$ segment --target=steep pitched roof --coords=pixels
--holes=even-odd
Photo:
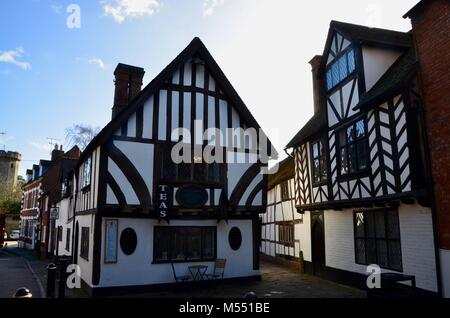
[[[286,146],[286,149],[290,148],[295,147],[302,143],[311,137],[317,134],[322,130],[327,127],[326,111],[322,110],[313,115],[313,116],[300,130],[291,140]]]
[[[351,41],[368,45],[389,48],[407,48],[412,46],[412,39],[411,34],[408,33],[379,28],[375,28],[333,20],[330,23],[328,35],[322,56],[325,56],[322,60],[321,68],[325,68],[327,54],[330,48],[334,33],[336,31]]]
[[[294,170],[295,172],[294,164],[294,160],[292,157],[288,156],[288,157],[278,163],[278,171],[274,173],[269,174],[268,177],[268,188],[270,189],[274,187],[276,185],[284,181],[294,177]]]
[[[212,76],[214,77],[224,93],[239,113],[250,126],[257,129],[261,128],[240,97],[205,46],[199,38],[195,37],[183,51],[167,66],[139,93],[130,104],[121,111],[114,119],[110,121],[88,145],[81,155],[78,165],[82,162],[93,149],[107,140],[128,118],[135,111],[145,102],[147,98],[157,91],[171,75],[192,57],[197,56],[204,60],[206,66]],[[270,149],[274,150],[271,145]]]
[[[397,93],[399,89],[407,85],[418,69],[418,63],[413,49],[410,49],[397,59],[375,84],[373,87],[362,96],[358,104],[353,108],[354,110],[365,109],[373,105],[375,105],[385,100],[390,96]]]

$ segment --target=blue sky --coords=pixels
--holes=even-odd
[[[82,0],[61,1],[55,0],[0,0],[0,133],[0,149],[20,151],[24,157],[20,167],[20,174],[40,159],[48,159],[50,151],[47,137],[58,138],[64,145],[66,128],[78,123],[102,127],[110,120],[113,97],[113,70],[118,62],[144,67],[146,71],[144,81],[145,85],[165,66],[197,35],[202,39],[244,101],[278,148],[282,148],[312,114],[311,72],[308,62],[314,55],[322,52],[330,20],[337,20],[404,31],[410,30],[410,22],[401,17],[417,0],[378,1],[358,0],[327,1],[269,0]],[[80,9],[80,28],[68,28],[66,22],[71,13],[65,12],[70,4],[76,4]]]

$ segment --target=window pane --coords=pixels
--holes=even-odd
[[[398,270],[401,270],[402,265],[401,258],[401,253],[400,242],[398,241],[388,241],[389,258],[390,264],[390,268]]]
[[[333,86],[334,86],[338,84],[340,80],[339,73],[339,68],[338,63],[334,63],[331,67],[332,75]]]
[[[366,264],[365,253],[365,240],[363,239],[356,239],[355,243],[356,253],[356,262],[362,264]]]
[[[323,181],[327,180],[327,171],[326,158],[325,156],[321,156],[320,159],[320,173],[321,181]]]
[[[330,68],[326,73],[327,89],[328,90],[330,90],[333,86],[332,77],[332,73]]]
[[[353,72],[355,69],[355,63],[354,54],[353,50],[351,50],[347,53],[348,67],[349,73]]]
[[[340,166],[341,174],[343,175],[348,173],[348,165],[347,156],[347,152],[346,148],[342,148],[340,151]]]
[[[356,122],[356,139],[361,138],[365,136],[365,129],[364,120],[358,120],[360,121]]]
[[[171,244],[172,244],[171,249],[171,259],[174,260],[184,260],[186,259],[185,250],[185,238],[183,234],[183,230],[174,230],[172,231]]]
[[[155,260],[158,261],[165,261],[169,260],[170,240],[170,233],[167,229],[163,229],[157,228],[159,229],[155,229],[155,241],[158,244],[154,244],[155,252]]]
[[[375,213],[373,212],[366,212],[364,216],[365,217],[366,229],[366,237],[371,237],[371,238],[375,237]]]
[[[341,130],[340,132],[339,130],[339,145],[342,146],[346,145],[346,132],[345,130]]]
[[[319,159],[314,159],[313,164],[313,170],[314,182],[320,182],[320,170]]]
[[[380,211],[381,212],[375,212],[374,215],[375,219],[375,223],[376,233],[375,233],[377,238],[385,238],[385,223],[384,212]]]
[[[214,256],[215,239],[214,230],[212,229],[204,229],[203,232],[203,239],[202,246],[203,248],[202,253],[202,257],[205,258],[213,258]]]
[[[388,238],[395,239],[400,239],[400,234],[397,211],[393,210],[387,212],[387,228],[388,226],[387,232]]]
[[[313,146],[313,158],[317,158],[319,155],[319,147],[318,143],[314,143]]]
[[[325,151],[324,153],[324,145],[323,141],[319,141],[319,155],[324,155]]]
[[[364,237],[365,233],[364,224],[364,215],[362,212],[358,212],[355,216],[355,223],[356,221],[355,228],[355,233],[356,237]]]
[[[215,163],[212,163],[208,165],[208,181],[211,182],[216,182],[216,183],[220,181],[220,168],[219,164]]]
[[[199,228],[191,228],[193,229],[188,229],[184,230],[185,238],[187,245],[186,244],[187,250],[187,258],[188,260],[192,260],[201,259],[201,229]]]
[[[378,265],[382,266],[383,267],[387,267],[388,265],[388,258],[387,245],[387,241],[383,240],[378,240],[377,243],[377,251]]]
[[[178,179],[184,181],[189,181],[191,178],[191,164],[187,163],[182,163],[178,164]]]
[[[344,56],[340,58],[338,62],[339,64],[339,69],[340,81],[344,80],[347,76],[347,60],[345,56]]]
[[[194,169],[194,180],[199,181],[204,181],[205,179],[205,167],[203,164],[199,163],[195,163],[194,165],[193,163]]]
[[[357,142],[357,146],[358,164],[358,170],[363,170],[367,168],[368,156],[368,150],[367,141],[364,139]]]
[[[347,138],[347,142],[351,142],[354,141],[354,126],[352,125],[348,127],[347,130],[346,134]]]
[[[348,169],[350,173],[353,173],[357,171],[356,158],[356,148],[355,144],[352,144],[348,146]]]
[[[370,264],[376,264],[377,262],[377,258],[376,243],[375,239],[366,239],[366,251],[367,263]]]

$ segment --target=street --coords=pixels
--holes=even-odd
[[[9,252],[8,250],[17,248],[17,242],[12,241],[8,241],[8,247],[0,250],[0,298],[10,298],[19,287],[27,287],[35,298],[43,297],[42,290],[31,269],[27,259]]]

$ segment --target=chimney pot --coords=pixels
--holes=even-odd
[[[114,72],[115,80],[114,79],[115,85],[114,104],[112,110],[112,118],[114,119],[123,109],[127,107],[132,100],[139,94],[141,90],[143,77],[145,73],[144,69],[139,67],[119,63],[116,68]]]

